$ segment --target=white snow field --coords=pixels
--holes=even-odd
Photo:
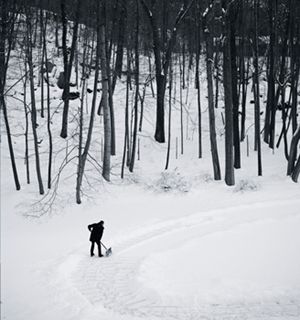
[[[107,186],[104,196],[80,206],[70,205],[59,214],[38,219],[29,219],[21,215],[24,198],[20,192],[18,196],[2,184],[1,220],[2,298],[2,319],[24,320],[53,319],[103,319],[107,320],[132,319],[300,319],[300,210],[299,187],[285,178],[268,185],[261,180],[260,191],[240,192],[229,191],[222,184],[206,183],[206,189],[196,189],[185,195],[153,193],[132,185],[124,187],[113,185]],[[104,218],[106,230],[102,241],[113,248],[113,256],[106,258],[90,258],[87,224]]]
[[[158,144],[153,140],[155,111],[155,102],[148,89],[145,102],[144,127],[140,137],[140,160],[136,161],[134,174],[126,174],[124,181],[119,179],[123,145],[124,123],[124,84],[118,87],[115,97],[117,138],[117,156],[112,159],[112,183],[103,183],[100,174],[87,163],[83,202],[80,206],[75,204],[76,147],[74,160],[61,177],[53,213],[33,210],[32,203],[39,199],[35,177],[33,147],[30,140],[31,184],[26,186],[24,159],[24,116],[23,105],[12,97],[7,97],[8,108],[22,190],[18,192],[14,190],[5,130],[1,118],[1,319],[12,320],[204,320],[300,320],[300,184],[293,183],[286,175],[286,161],[281,148],[273,153],[263,144],[263,177],[257,177],[257,165],[256,154],[253,150],[253,107],[247,116],[247,132],[250,144],[250,156],[246,156],[246,142],[242,143],[242,169],[236,171],[236,187],[227,187],[223,181],[213,181],[209,139],[207,103],[205,97],[206,83],[202,80],[203,134],[203,159],[197,159],[197,122],[196,91],[190,86],[189,96],[185,89],[183,97],[188,97],[185,107],[185,135],[184,154],[175,158],[175,138],[180,135],[179,104],[174,105],[171,157],[169,171],[164,171],[166,145]],[[55,157],[53,169],[56,173],[65,154],[65,148],[77,145],[76,136],[67,140],[59,138],[61,119],[61,91],[54,87],[50,91],[56,99],[51,101]],[[104,244],[112,247],[113,255],[107,258],[90,257],[87,224],[105,220]],[[45,119],[39,119],[39,133],[43,177],[46,176],[48,153]],[[217,133],[221,170],[224,178],[224,130],[220,108],[216,110]],[[96,119],[91,152],[95,158],[100,159],[100,138],[103,134],[102,123]],[[8,84],[19,78],[18,54],[13,52]],[[70,137],[78,129],[72,120],[78,115],[78,101],[72,101],[70,111]],[[22,100],[21,85],[13,90],[12,94]]]

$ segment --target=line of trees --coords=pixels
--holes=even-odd
[[[117,154],[114,100],[115,88],[126,82],[124,137],[122,164],[121,175],[123,179],[126,167],[132,173],[139,150],[138,130],[142,132],[146,89],[156,100],[154,139],[159,143],[168,142],[166,170],[170,159],[170,144],[172,137],[171,114],[176,94],[175,72],[179,62],[180,75],[179,79],[181,120],[181,153],[183,153],[183,89],[189,90],[193,74],[197,91],[197,105],[198,157],[202,159],[203,130],[200,77],[202,60],[206,67],[207,98],[212,166],[215,180],[220,180],[222,176],[217,142],[215,114],[220,105],[221,96],[220,92],[224,91],[224,114],[222,110],[225,136],[225,181],[227,185],[235,185],[235,170],[242,167],[241,144],[247,137],[245,124],[250,100],[254,116],[254,148],[257,153],[257,174],[263,175],[262,141],[273,149],[282,143],[287,163],[287,173],[297,182],[300,171],[300,157],[297,152],[300,138],[299,111],[300,33],[300,5],[298,0],[177,0],[173,1],[139,0],[42,1],[0,0],[1,5],[0,38],[0,105],[4,120],[15,186],[18,191],[21,187],[15,157],[11,129],[14,124],[9,117],[7,98],[13,88],[23,82],[24,91],[22,105],[26,118],[25,139],[25,159],[27,183],[31,182],[29,166],[29,118],[31,123],[37,181],[40,194],[44,194],[43,180],[47,179],[47,186],[49,190],[57,187],[61,172],[67,164],[77,159],[76,202],[81,203],[83,178],[87,161],[91,163],[102,175],[105,180],[110,181],[111,171],[111,157]],[[56,49],[55,59],[61,59],[63,67],[57,86],[62,89],[62,102],[59,108],[62,112],[60,138],[67,142],[76,135],[76,146],[66,150],[66,155],[58,173],[53,173],[53,140],[52,123],[54,115],[52,104],[50,75],[54,58],[52,50],[53,45]],[[38,117],[44,118],[44,99],[46,103],[48,146],[47,177],[43,177],[41,168]],[[6,83],[11,53],[15,50],[21,50],[24,61],[21,78],[9,87]],[[103,135],[101,159],[95,159],[92,154],[93,131],[99,115],[103,124]],[[70,132],[70,105],[73,99],[79,105],[76,117],[77,126]],[[148,61],[148,75],[141,74],[140,61]],[[91,75],[94,80],[93,89],[86,87],[87,80]],[[261,93],[262,83],[266,83],[267,89],[266,101]],[[86,97],[88,90],[92,92],[91,106],[87,106]],[[46,39],[50,33],[55,37],[55,46]],[[130,96],[132,92],[133,107],[130,113]],[[30,97],[26,96],[26,89],[29,85]],[[165,114],[167,107],[169,117],[166,121]],[[166,122],[168,129],[167,140],[165,133]],[[80,91],[72,92],[72,87],[76,87]],[[89,123],[85,132],[85,119]],[[36,105],[38,93],[40,104]]]

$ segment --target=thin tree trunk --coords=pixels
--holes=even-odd
[[[275,25],[276,27],[275,21],[276,15],[274,12],[274,7],[273,0],[268,0],[268,6],[270,11],[269,16],[270,39],[269,56],[269,64],[268,87],[268,94],[266,112],[265,118],[264,139],[265,142],[268,143],[270,148],[274,148],[275,130],[275,123],[276,113],[277,107],[275,99],[275,77],[276,73],[275,68],[275,49],[274,51],[275,43]],[[275,1],[275,11],[277,11],[277,1]]]
[[[63,25],[63,45],[64,67],[64,85],[63,96],[64,104],[62,120],[62,127],[60,136],[65,139],[68,135],[68,121],[69,103],[70,81],[71,76],[74,57],[75,53],[76,45],[78,34],[78,30],[80,10],[82,0],[77,0],[76,15],[73,30],[73,34],[71,47],[70,56],[68,60],[68,55],[66,42],[67,38],[67,21],[65,9],[65,0],[61,0],[62,21]]]
[[[183,79],[183,73],[182,64],[180,60],[180,54],[179,57],[179,62],[180,73],[179,84],[180,102],[180,140],[181,152],[182,156],[184,152],[184,148],[183,135],[184,137],[183,128],[183,91],[183,83],[182,85]]]
[[[27,102],[27,76],[25,76],[23,88],[24,92],[24,104],[25,124],[25,158],[26,172],[26,176],[27,184],[30,184],[30,174],[29,155],[28,135],[29,125],[28,116],[29,112]],[[25,75],[27,75],[27,63],[25,60]]]
[[[46,65],[45,63],[44,65],[45,58],[44,60],[43,39],[43,24],[44,16],[43,11],[44,10],[40,9],[40,46],[42,49],[41,61],[40,70],[40,74],[41,80],[40,78],[41,92],[41,118],[44,118],[44,68]],[[47,64],[47,59],[46,62]]]
[[[102,86],[103,113],[104,127],[104,148],[103,165],[103,169],[102,173],[103,177],[106,181],[110,181],[110,168],[111,146],[111,118],[108,98],[109,92],[108,76],[107,67],[106,42],[106,30],[105,23],[106,19],[105,4],[106,0],[104,0],[104,4],[102,4],[101,20],[100,31],[100,54],[101,64]]]
[[[254,7],[255,28],[254,45],[254,67],[255,71],[254,76],[255,82],[254,80],[255,86],[254,85],[255,99],[255,138],[257,149],[258,172],[258,175],[261,176],[262,174],[262,170],[261,149],[260,126],[260,97],[259,80],[258,57],[258,16],[259,4],[259,0],[255,0]]]
[[[52,166],[53,146],[52,138],[51,125],[51,119],[50,98],[50,90],[49,75],[48,64],[46,39],[47,31],[47,18],[46,16],[45,24],[43,27],[43,47],[45,62],[46,71],[47,95],[47,129],[49,141],[49,146],[48,167],[48,189],[51,189],[52,177]]]
[[[228,186],[231,186],[235,184],[234,169],[234,163],[233,144],[234,140],[233,127],[233,113],[232,76],[232,69],[231,62],[232,64],[230,38],[231,40],[231,30],[230,23],[228,15],[229,13],[229,8],[227,8],[227,12],[225,26],[225,39],[224,44],[223,65],[224,81],[225,107],[225,181]]]
[[[298,144],[300,140],[300,126],[299,124],[297,131],[295,132],[291,141],[289,156],[287,172],[287,175],[292,175],[293,172],[295,168],[295,163],[297,156],[297,152]]]
[[[221,174],[218,154],[216,134],[215,125],[214,101],[213,92],[213,74],[212,70],[213,58],[213,43],[212,38],[208,30],[206,33],[206,63],[207,75],[208,97],[209,119],[210,136],[211,150],[213,166],[214,176],[214,180],[221,180]]]
[[[300,172],[300,156],[299,156],[296,164],[292,174],[292,179],[294,182],[298,182],[298,180]]]
[[[173,76],[172,63],[171,61],[169,72],[169,110],[168,129],[168,138],[167,153],[165,169],[166,170],[168,169],[170,157],[171,141],[171,124],[172,106],[172,86]]]
[[[20,190],[20,186],[18,174],[16,165],[14,152],[13,145],[8,117],[6,103],[4,95],[4,91],[5,87],[6,79],[7,68],[10,55],[11,45],[12,39],[8,39],[13,35],[7,32],[8,23],[8,17],[9,19],[7,7],[8,3],[6,0],[0,0],[1,8],[0,13],[1,20],[0,25],[1,29],[0,38],[0,109],[2,109],[3,113],[8,143],[9,151],[13,173],[16,190]],[[6,41],[8,41],[8,50],[6,50]]]
[[[29,76],[31,96],[31,115],[32,129],[34,141],[35,157],[36,166],[36,170],[40,195],[44,194],[44,190],[42,178],[41,174],[40,161],[38,141],[37,130],[36,131],[37,125],[37,121],[36,103],[35,99],[34,80],[33,68],[32,55],[32,32],[31,15],[29,11],[31,9],[27,9],[26,21],[27,27],[27,60],[29,71]]]
[[[135,92],[134,111],[134,120],[133,137],[132,150],[129,169],[130,172],[133,172],[134,165],[135,161],[136,147],[137,136],[138,126],[138,111],[139,89],[139,8],[138,1],[140,0],[136,0],[136,20],[135,41],[135,84],[136,88]]]
[[[82,62],[82,97],[80,105],[79,116],[79,131],[78,152],[78,162],[77,171],[76,192],[76,202],[77,204],[81,204],[81,190],[82,180],[84,172],[84,167],[82,150],[83,148],[83,120],[84,98],[84,93],[86,89],[86,67],[85,63],[86,57],[86,52],[87,40],[85,43]],[[92,93],[95,95],[95,92]]]
[[[241,166],[240,141],[239,130],[239,101],[238,96],[237,73],[237,64],[236,60],[237,60],[236,48],[235,23],[235,18],[231,16],[230,27],[230,46],[231,68],[231,77],[232,87],[231,85],[232,93],[232,102],[233,124],[232,122],[233,128],[233,132],[234,154],[234,167],[238,170]],[[233,10],[232,15],[236,14]]]
[[[129,138],[129,100],[130,80],[130,61],[129,52],[127,49],[127,67],[126,88],[126,95],[125,116],[125,127],[124,142],[123,155],[122,162],[121,177],[123,180],[124,176],[124,171],[126,160],[127,157],[127,167],[130,162]]]
[[[79,153],[78,171],[77,177],[76,196],[76,200],[79,205],[81,202],[80,193],[83,175],[84,175],[85,166],[91,144],[96,110],[97,90],[98,81],[99,75],[99,67],[100,53],[102,42],[100,38],[100,29],[99,24],[100,26],[99,16],[97,16],[97,38],[96,61],[95,72],[94,83],[93,94],[91,110],[90,118],[87,136],[85,144],[84,149],[81,155]],[[83,124],[82,123],[83,119],[82,118],[83,104],[81,104],[80,117],[80,135],[82,136],[82,128]],[[79,137],[79,152],[81,151],[82,147],[82,138],[83,137]],[[84,100],[82,96],[82,101]]]
[[[198,158],[202,158],[202,124],[201,103],[201,99],[200,78],[200,69],[199,71],[200,60],[201,55],[200,30],[201,20],[200,5],[198,0],[197,4],[196,17],[197,21],[196,26],[197,30],[196,31],[196,62],[195,81],[197,92],[197,100],[198,122]]]

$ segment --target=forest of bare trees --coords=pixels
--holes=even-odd
[[[264,164],[262,153],[263,143],[272,149],[282,147],[286,161],[286,173],[297,183],[300,172],[299,142],[300,138],[299,106],[300,40],[300,2],[296,0],[129,0],[73,0],[38,1],[12,0],[0,0],[0,106],[4,125],[15,186],[18,191],[22,187],[14,144],[13,128],[15,124],[8,111],[13,107],[10,97],[14,89],[22,83],[23,93],[22,99],[15,97],[16,104],[24,114],[24,161],[27,184],[37,182],[38,192],[42,195],[46,186],[51,194],[55,194],[63,169],[71,162],[76,164],[73,169],[76,176],[76,203],[82,203],[82,187],[87,163],[91,163],[95,174],[101,176],[107,181],[111,180],[111,157],[120,154],[122,159],[119,174],[122,179],[127,170],[133,173],[139,150],[138,132],[143,131],[144,109],[149,93],[156,101],[156,107],[153,111],[155,120],[153,135],[156,143],[168,143],[166,164],[162,163],[162,167],[168,168],[172,135],[172,101],[178,80],[181,111],[181,135],[178,140],[178,152],[184,153],[182,92],[190,86],[197,90],[197,149],[198,158],[202,158],[203,134],[203,110],[208,108],[210,152],[214,179],[219,181],[224,177],[226,185],[235,185],[235,171],[243,166],[241,143],[247,141],[246,114],[253,110],[254,141],[257,163],[257,175],[262,176]],[[215,111],[222,107],[225,142],[225,173],[221,172],[221,166],[216,131]],[[12,58],[16,51],[22,60],[21,76],[8,84]],[[65,144],[63,161],[58,169],[53,169],[54,148],[52,143],[58,139]],[[120,129],[115,122],[116,114],[125,110],[123,129],[123,145],[117,145],[116,137]],[[103,138],[100,145],[94,145],[95,122],[103,123]],[[115,94],[121,85],[126,88],[121,108],[115,105]],[[63,69],[54,83],[50,78],[52,70],[60,60]],[[53,107],[53,87],[61,90],[61,102],[58,107]],[[40,140],[40,118],[45,120],[47,141]],[[57,121],[57,113],[60,118],[60,133],[56,137],[53,131],[53,120]],[[47,144],[46,152],[47,161],[41,161],[41,144]],[[90,151],[92,147],[101,149],[101,157],[96,159]],[[200,78],[203,72],[206,78],[205,92],[201,92]],[[267,86],[266,97],[261,92],[262,82]],[[76,103],[77,112],[70,114],[71,104]],[[207,96],[207,105],[201,104],[201,95]],[[29,157],[29,144],[32,144],[34,157]],[[86,97],[88,91],[93,96],[88,104]],[[87,86],[88,78],[93,79],[93,86]],[[180,71],[177,80],[175,75],[176,67]],[[70,137],[75,144],[69,145]],[[76,120],[76,127],[70,126]]]

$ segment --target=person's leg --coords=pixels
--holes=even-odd
[[[90,255],[93,256],[94,256],[94,246],[95,242],[93,241],[91,242]]]
[[[101,252],[101,245],[100,240],[98,243],[97,241],[98,249],[98,253],[99,257],[102,257],[103,256]]]

